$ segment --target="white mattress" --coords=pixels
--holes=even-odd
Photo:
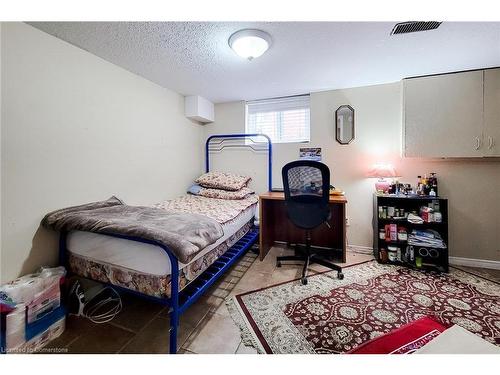
[[[67,243],[67,250],[73,254],[92,259],[99,263],[107,263],[145,273],[160,276],[169,275],[171,271],[170,261],[168,256],[161,247],[90,232],[73,231],[68,234]],[[244,210],[233,220],[230,223],[222,225],[224,233],[222,237],[213,244],[203,249],[192,261],[192,262],[206,254],[233,235],[250,220],[255,216],[255,204]],[[180,269],[188,265],[179,262]]]

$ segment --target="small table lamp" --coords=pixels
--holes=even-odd
[[[383,163],[376,163],[368,173],[368,177],[380,178],[375,184],[376,191],[378,192],[380,191],[385,193],[389,190],[390,186],[390,182],[384,179],[389,178],[400,177],[397,172],[391,164]]]

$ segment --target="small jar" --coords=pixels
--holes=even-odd
[[[435,200],[433,201],[434,203],[433,207],[434,211],[440,211],[440,204],[439,200]]]
[[[389,206],[388,208],[387,206],[387,217],[391,218],[394,217],[395,209],[393,206]]]
[[[384,207],[380,206],[378,208],[378,216],[379,218],[383,218],[383,208]]]
[[[387,217],[387,208],[386,206],[382,206],[382,214],[381,218],[384,219],[388,218]]]
[[[379,230],[379,239],[384,240],[385,240],[385,230],[386,229],[382,228],[380,229]]]
[[[398,241],[407,241],[408,239],[407,232],[406,228],[402,227],[401,226],[398,230]]]
[[[442,222],[442,216],[441,212],[434,212],[434,217],[433,217],[435,222],[440,223]]]
[[[394,246],[388,246],[387,250],[388,258],[389,261],[393,262],[397,261],[397,252],[398,248]]]

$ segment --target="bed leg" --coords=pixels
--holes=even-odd
[[[179,322],[179,272],[178,263],[176,259],[172,257],[171,260],[171,266],[172,270],[171,277],[171,301],[170,324],[170,354],[177,354],[177,337]]]
[[[177,352],[177,338],[178,328],[179,316],[177,311],[176,310],[172,310],[170,314],[170,354],[176,354]]]
[[[65,231],[61,231],[59,237],[59,265],[68,268],[67,265],[66,247],[67,245],[67,232]]]

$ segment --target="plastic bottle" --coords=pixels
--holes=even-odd
[[[428,181],[429,181],[426,174],[425,174],[423,179],[422,180],[422,187],[423,195],[429,195],[429,190],[430,192]]]
[[[437,178],[437,174],[434,172],[432,172],[431,175],[431,179],[432,179],[430,184],[432,188],[436,194],[437,197],[438,193]]]

